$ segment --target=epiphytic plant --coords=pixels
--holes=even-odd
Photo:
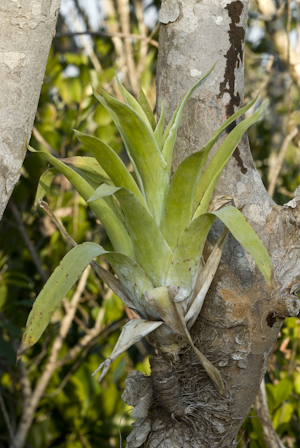
[[[110,357],[100,365],[96,372],[102,368],[101,380],[104,376],[113,360],[141,338],[148,335],[148,340],[161,351],[169,352],[175,356],[186,344],[190,344],[220,394],[225,395],[225,388],[219,371],[194,345],[189,332],[201,310],[206,295],[218,267],[228,231],[249,251],[269,285],[272,277],[272,266],[266,250],[252,228],[237,208],[229,205],[231,197],[216,198],[211,204],[211,199],[217,180],[244,133],[263,113],[264,105],[250,117],[237,124],[223,142],[209,164],[204,168],[210,150],[225,130],[254,104],[255,100],[238,111],[223,124],[202,149],[183,160],[170,180],[172,153],[184,107],[193,92],[209,75],[213,68],[187,92],[164,130],[165,113],[163,103],[160,117],[157,124],[142,90],[138,102],[119,84],[125,103],[120,102],[103,91],[101,95],[93,93],[112,117],[120,133],[134,170],[133,176],[112,148],[97,138],[75,131],[79,141],[92,152],[94,157],[73,157],[62,161],[45,152],[40,153],[55,167],[43,173],[38,190],[38,196],[43,196],[55,175],[59,172],[65,175],[89,205],[104,227],[115,251],[107,251],[97,244],[88,241],[72,249],[56,269],[37,298],[29,315],[25,332],[18,353],[18,357],[37,342],[47,326],[52,315],[83,270],[97,256],[104,254],[118,278],[98,270],[99,274],[129,308],[133,309],[139,317],[126,324]],[[226,225],[206,264],[201,256],[209,231],[217,217]]]

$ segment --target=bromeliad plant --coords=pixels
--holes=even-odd
[[[94,258],[104,254],[117,275],[118,279],[100,271],[100,275],[119,296],[128,307],[134,310],[139,317],[126,324],[110,357],[100,365],[96,372],[103,368],[100,380],[104,376],[113,360],[147,334],[150,342],[160,350],[176,355],[184,345],[190,344],[221,395],[226,393],[220,373],[194,345],[189,332],[201,310],[205,297],[217,270],[228,231],[250,252],[268,284],[271,282],[272,268],[266,249],[240,211],[233,206],[227,206],[231,198],[210,204],[215,185],[222,171],[245,132],[263,113],[264,105],[250,117],[237,124],[223,142],[208,166],[204,169],[210,150],[226,128],[251,108],[255,100],[238,111],[223,124],[202,149],[183,160],[170,180],[172,153],[184,107],[193,92],[209,75],[213,68],[186,93],[164,131],[165,112],[163,103],[157,124],[142,90],[138,102],[119,84],[125,103],[118,101],[102,90],[102,95],[93,93],[112,117],[120,133],[135,173],[131,174],[113,149],[97,138],[75,131],[79,141],[91,151],[94,157],[75,157],[60,160],[45,152],[40,153],[55,167],[42,174],[36,197],[43,197],[58,171],[64,174],[91,208],[104,227],[115,251],[106,251],[103,247],[91,242],[84,243],[72,249],[62,260],[37,298],[29,315],[25,332],[18,353],[18,357],[38,341],[63,298],[85,268]],[[203,263],[202,252],[209,232],[216,218],[225,223],[225,228],[207,261]]]

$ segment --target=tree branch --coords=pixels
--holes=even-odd
[[[261,383],[260,388],[256,396],[254,403],[254,408],[256,412],[262,427],[264,440],[268,448],[285,448],[274,428],[271,420],[269,414],[265,384],[264,379]]]
[[[85,35],[85,34],[97,37],[108,37],[115,38],[113,37],[127,38],[131,38],[144,41],[157,48],[158,48],[158,42],[144,35],[139,35],[130,33],[116,32],[89,31],[87,30],[88,31],[79,32],[57,33],[54,38],[72,37],[78,35]]]

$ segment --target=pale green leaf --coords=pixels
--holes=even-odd
[[[125,216],[125,219],[132,241],[135,258],[148,275],[154,286],[159,286],[163,285],[166,278],[167,271],[172,257],[172,252],[169,247],[153,218],[138,199],[128,190],[122,189],[114,193],[119,202]]]
[[[197,277],[199,264],[207,236],[215,219],[215,216],[208,214],[204,214],[191,222],[183,231],[180,236],[177,247],[175,248],[174,253],[168,274],[167,281],[167,285],[177,285],[191,291],[194,289],[196,278]]]
[[[178,167],[175,172],[172,179],[166,203],[165,210],[161,226],[161,230],[167,242],[172,250],[176,247],[180,234],[187,226],[191,220],[192,216],[193,199],[197,183],[201,175],[203,167],[205,162],[204,157],[204,150],[202,149],[183,160]]]
[[[163,102],[163,99],[162,101],[161,112],[160,117],[158,121],[157,125],[154,132],[154,136],[158,146],[161,151],[163,144],[163,135],[165,119],[165,110]]]
[[[195,213],[194,218],[206,212],[208,208],[215,186],[224,168],[237,146],[240,140],[249,127],[259,119],[263,113],[266,103],[265,103],[254,114],[237,125],[226,138],[204,172],[197,187],[197,189],[195,201],[200,204]]]
[[[90,203],[99,199],[102,198],[113,195],[116,191],[120,190],[121,187],[117,187],[108,185],[106,184],[102,184],[97,188],[93,194],[88,200],[87,202]]]
[[[47,193],[48,192],[53,180],[58,173],[58,172],[59,171],[54,168],[50,168],[43,173],[40,178],[37,189],[35,198],[34,205],[37,206],[39,199],[43,199]]]
[[[67,158],[61,158],[60,161],[71,167],[78,168],[82,171],[89,175],[99,184],[103,182],[110,184],[112,182],[109,177],[109,176],[106,172],[94,157],[78,156]],[[75,133],[78,131],[74,131]]]
[[[86,146],[92,152],[99,163],[112,180],[116,187],[124,187],[131,191],[138,197],[141,202],[145,204],[144,199],[136,183],[120,158],[110,146],[95,137],[84,134],[78,131],[74,131],[80,142]]]
[[[140,88],[139,97],[139,103],[145,114],[153,130],[155,130],[156,127],[156,123],[155,118],[150,105],[142,89],[143,88]]]
[[[143,269],[136,261],[131,258],[119,253],[107,252],[105,255],[109,263],[113,268],[122,284],[127,294],[130,298],[134,306],[141,316],[145,318],[157,318],[159,317],[152,307],[146,302],[143,293],[148,290],[154,288],[153,284]]]
[[[204,164],[208,157],[209,153],[213,146],[215,144],[222,134],[230,125],[232,123],[239,118],[249,110],[255,103],[258,97],[257,95],[256,98],[245,106],[236,112],[230,117],[224,123],[215,133],[211,138],[206,144],[203,150],[204,152],[203,158]],[[193,200],[194,201],[193,208],[193,213],[195,212],[199,204],[199,193],[201,186],[198,181],[197,186]]]
[[[127,105],[131,107],[141,118],[147,125],[152,132],[152,126],[147,114],[140,103],[131,95],[119,81],[117,77],[117,79],[118,85],[120,89],[124,99],[126,101]]]
[[[91,208],[102,223],[115,249],[116,250],[132,257],[132,244],[129,236],[124,226],[120,220],[103,199],[99,199],[99,200],[90,204]],[[86,202],[91,197],[95,190],[91,186],[86,180],[70,167],[69,167],[53,156],[45,152],[37,151],[30,147],[27,148],[31,151],[43,155],[47,160],[69,180]]]
[[[211,213],[220,219],[230,231],[234,237],[253,257],[257,265],[264,277],[269,286],[270,285],[273,277],[273,271],[272,264],[267,251],[265,247],[251,226],[242,214],[236,207],[229,206]]]
[[[187,92],[176,109],[170,121],[167,126],[163,136],[163,145],[162,154],[167,163],[168,169],[168,173],[172,172],[171,171],[171,166],[173,150],[177,136],[178,127],[180,123],[184,108],[189,99],[198,86],[205,81],[215,67],[216,62],[211,69]]]
[[[102,97],[95,93],[97,98],[111,114],[114,121],[134,162],[141,177],[145,193],[146,200],[150,211],[158,226],[161,220],[162,211],[169,184],[169,177],[167,171],[167,166],[154,138],[153,133],[137,113],[130,107],[126,104],[122,103],[103,92],[104,102]]]
[[[37,342],[47,327],[53,314],[60,304],[62,300],[73,285],[80,276],[83,271],[93,259],[105,252],[102,247],[94,243],[86,242],[72,249],[63,259],[51,276],[36,299],[27,320],[26,329],[23,335],[20,347],[18,351],[18,357]]]

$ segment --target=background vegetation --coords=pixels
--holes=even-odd
[[[110,353],[120,333],[122,326],[131,316],[120,300],[88,269],[69,293],[42,338],[16,366],[16,353],[29,311],[35,298],[50,274],[70,248],[48,216],[34,203],[38,180],[48,166],[40,156],[29,153],[26,158],[21,177],[1,223],[0,264],[0,447],[7,447],[18,427],[23,411],[32,416],[32,424],[24,446],[39,448],[55,447],[90,448],[119,446],[119,424],[124,446],[132,421],[127,413],[120,424],[121,417],[129,408],[121,399],[125,378],[132,368],[149,374],[148,356],[153,349],[143,340],[115,361],[101,385],[91,374]],[[128,90],[137,95],[141,83],[151,105],[155,108],[155,76],[158,32],[157,19],[157,2],[136,0],[94,1],[65,0],[62,4],[57,30],[49,58],[31,142],[33,148],[46,150],[60,157],[82,156],[86,152],[74,136],[72,129],[94,134],[109,144],[128,162],[115,126],[102,106],[93,98],[91,85],[96,89],[104,89],[120,98],[114,77],[116,72]],[[272,41],[272,31],[266,18],[250,14],[245,62],[246,102],[261,90],[261,100],[269,98],[269,106],[263,120],[251,128],[249,136],[255,162],[265,184],[278,204],[282,205],[293,197],[293,192],[300,182],[299,83],[289,75],[289,60],[281,60]],[[270,361],[266,381],[269,409],[273,425],[286,448],[300,447],[300,318],[288,318],[285,323]],[[100,224],[64,178],[58,174],[46,196],[49,206],[76,242],[94,241],[110,247]],[[300,1],[289,1],[280,18],[290,38],[290,47],[300,56]],[[241,429],[239,447],[266,448],[261,423],[253,408]],[[91,35],[73,35],[86,30],[95,32]],[[255,5],[251,3],[251,11],[256,11]]]

